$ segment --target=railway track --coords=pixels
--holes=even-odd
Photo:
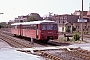
[[[83,50],[79,48],[62,48],[60,49],[54,49],[40,50],[34,50],[34,53],[32,53],[40,56],[43,56],[52,60],[90,60],[90,52],[86,50]],[[27,52],[27,53],[31,51],[27,50],[29,51],[26,50],[25,51],[23,50],[19,50],[17,51]],[[40,53],[41,53],[41,54],[40,55]]]
[[[49,59],[50,60],[89,60],[90,58],[90,52],[86,50],[79,49],[75,49],[71,48],[73,49],[69,48],[70,49],[64,48],[66,49],[62,49],[52,50],[53,49],[49,50],[40,50],[34,51],[34,54],[41,56],[45,56],[44,57]],[[9,33],[3,32],[5,33],[0,33],[0,38],[7,42],[8,43],[13,47],[18,48],[29,48],[33,47],[29,45],[31,44],[27,44],[23,42],[22,43],[20,39],[20,41],[18,40],[17,40],[11,36],[9,36]],[[31,51],[23,51],[21,52],[31,53]],[[19,51],[21,51],[20,49]],[[42,47],[43,47],[43,46],[42,45]],[[32,52],[32,54],[33,54],[33,53]]]
[[[9,44],[13,47],[18,48],[29,48],[32,47],[28,44],[27,44],[15,39],[12,37],[5,34],[0,33],[0,38]]]
[[[41,53],[45,56],[55,60],[90,60],[90,52],[86,50],[78,49],[74,49],[69,51],[66,47],[66,49],[53,50],[41,51],[39,52]]]
[[[66,49],[66,52],[72,55],[82,59],[85,60],[90,60],[90,52],[86,50],[79,49],[75,49],[71,51],[67,51]]]

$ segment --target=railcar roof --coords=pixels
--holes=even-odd
[[[45,20],[41,20],[43,21],[36,21],[28,22],[16,23],[10,24],[13,25],[23,25],[34,24],[40,24],[46,22],[54,22],[55,24],[55,21]]]

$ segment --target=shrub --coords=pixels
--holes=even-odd
[[[73,35],[73,39],[76,41],[80,39],[80,37],[78,33],[74,33]]]

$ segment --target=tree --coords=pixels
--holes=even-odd
[[[28,22],[31,21],[38,21],[38,20],[37,16],[33,15],[30,15],[27,20]]]
[[[0,25],[1,28],[7,28],[8,26],[9,25],[5,23],[7,22],[1,22]]]

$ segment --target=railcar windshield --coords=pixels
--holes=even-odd
[[[57,30],[57,24],[43,24],[42,26],[42,30]]]

